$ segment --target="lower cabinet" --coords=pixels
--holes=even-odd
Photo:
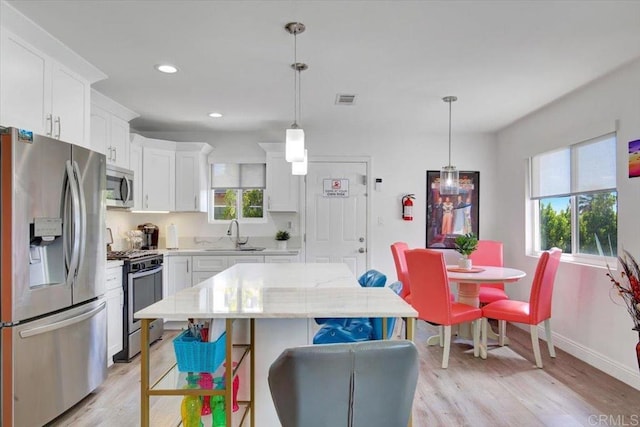
[[[106,292],[105,296],[107,307],[107,366],[113,365],[113,355],[119,352],[123,349],[123,320],[124,292],[122,284],[122,266],[106,268]]]
[[[299,258],[298,255],[289,256],[279,255],[268,255],[264,257],[264,262],[267,263],[292,263],[299,262]]]
[[[164,296],[168,296],[188,287],[194,286],[222,271],[229,267],[239,263],[253,263],[298,262],[298,256],[282,255],[217,255],[194,255],[190,256],[176,255],[165,256],[165,291]]]

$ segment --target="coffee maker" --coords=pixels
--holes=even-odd
[[[141,230],[143,233],[143,239],[141,249],[153,250],[158,248],[159,227],[150,223],[146,223],[138,226],[138,230]]]

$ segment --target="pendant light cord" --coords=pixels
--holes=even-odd
[[[452,108],[451,103],[452,105],[452,100],[448,100],[449,106],[449,127],[448,131],[449,143],[449,151],[448,166],[451,167],[451,120]]]
[[[294,61],[293,65],[294,77],[294,125],[297,125],[297,117],[298,105],[297,107],[298,100],[297,87],[298,83],[297,74],[298,73],[297,68],[297,32],[294,32]]]

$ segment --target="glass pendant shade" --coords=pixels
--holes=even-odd
[[[307,151],[305,148],[304,153],[304,157],[303,161],[299,162],[292,162],[292,175],[305,175],[307,174],[308,162]]]
[[[459,195],[459,173],[455,166],[448,165],[450,166],[443,166],[440,173],[440,191],[439,191],[441,195]]]
[[[285,157],[287,162],[300,162],[304,161],[305,157],[304,136],[304,130],[300,128],[290,128],[286,130]]]

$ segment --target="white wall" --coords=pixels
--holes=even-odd
[[[629,65],[559,100],[503,130],[498,135],[498,162],[500,168],[498,177],[503,184],[499,196],[501,225],[498,236],[508,249],[504,259],[507,264],[528,271],[529,275],[525,286],[511,285],[507,291],[517,298],[527,298],[537,259],[526,255],[527,244],[526,223],[527,208],[525,179],[527,158],[535,154],[598,136],[617,125],[618,129],[617,171],[619,252],[623,247],[640,258],[640,229],[638,223],[640,179],[628,179],[628,142],[640,138],[640,60]],[[560,348],[586,361],[640,390],[640,377],[634,349],[639,335],[631,330],[633,325],[625,308],[612,302],[609,294],[611,287],[605,269],[576,264],[562,263],[559,269],[554,291],[552,323],[555,341]]]

